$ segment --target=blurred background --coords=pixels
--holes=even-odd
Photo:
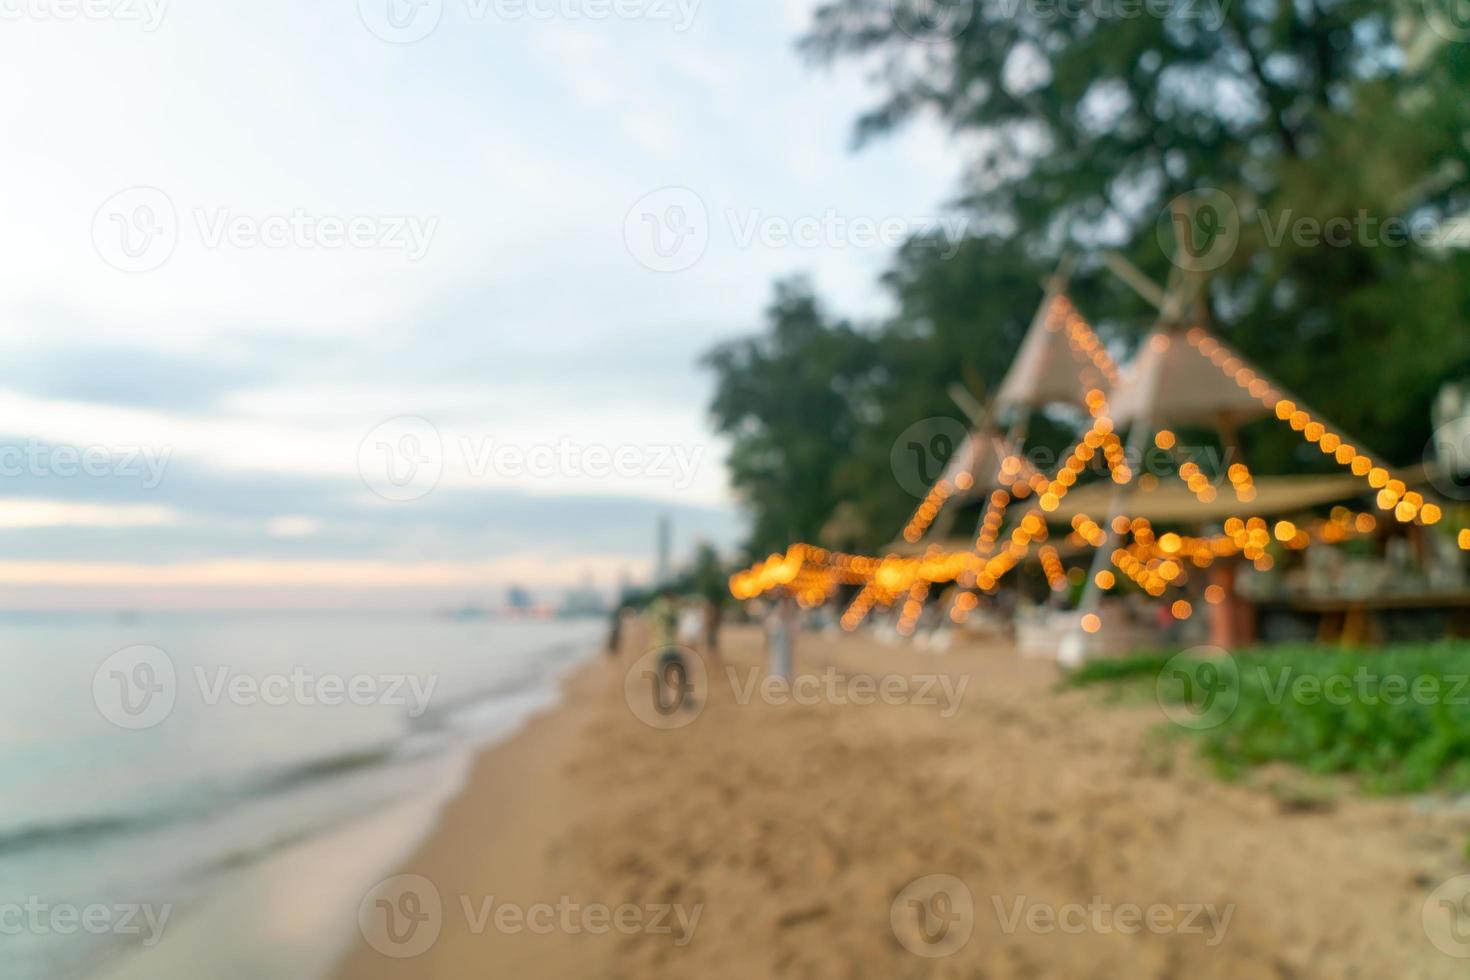
[[[893,455],[914,425],[942,419],[970,431],[956,385],[977,405],[995,396],[1057,266],[1070,263],[1069,294],[1119,364],[1137,352],[1158,311],[1101,256],[1113,252],[1147,282],[1203,272],[1192,300],[1216,334],[1396,467],[1429,463],[1447,509],[1470,500],[1470,7],[1462,0],[608,0],[347,0],[214,5],[165,0],[8,0],[1,8],[0,323],[0,786],[0,876],[15,904],[176,902],[287,885],[282,863],[323,860],[365,813],[383,818],[368,876],[394,865],[462,779],[472,753],[556,700],[557,679],[605,634],[607,612],[673,578],[719,600],[727,573],[802,540],[870,556],[890,546],[926,489]],[[92,976],[116,965],[117,931],[6,931],[0,977]],[[1328,474],[1335,462],[1269,417],[1234,434],[1259,474]],[[303,925],[275,953],[304,977],[326,970],[335,952]],[[233,679],[297,678],[310,675],[273,713],[223,691]],[[1072,442],[1077,414],[1050,410],[1028,419],[1031,444],[1060,451]],[[356,703],[325,704],[318,681],[369,675],[377,685]],[[1208,219],[1181,245],[1177,202],[1208,199]]]

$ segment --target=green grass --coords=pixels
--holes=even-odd
[[[1171,658],[1173,654],[1136,654],[1125,657],[1090,660],[1064,680],[1064,686],[1075,687],[1087,686],[1100,683],[1132,679],[1146,679],[1152,682]]]
[[[1202,751],[1227,776],[1239,775],[1251,767],[1274,762],[1292,763],[1312,773],[1353,776],[1366,791],[1387,793],[1470,789],[1470,643],[1444,643],[1359,652],[1309,646],[1271,648],[1234,655],[1234,666],[1215,660],[1173,659],[1166,654],[1093,661],[1066,680],[1067,687],[1109,685],[1152,689],[1179,724],[1198,738]]]

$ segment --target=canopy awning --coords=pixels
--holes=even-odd
[[[1110,415],[1120,428],[1142,416],[1156,428],[1202,423],[1213,425],[1227,419],[1239,424],[1265,415],[1271,411],[1264,402],[1239,384],[1223,369],[1180,334],[1158,331],[1149,338],[1125,373],[1110,399]],[[1257,377],[1252,366],[1233,354],[1224,359],[1228,369],[1230,357],[1240,362],[1233,370],[1245,369]]]
[[[1085,396],[1090,389],[1108,390],[1111,381],[1088,355],[1074,348],[1067,334],[1068,317],[1077,318],[1075,310],[1064,297],[1056,297],[1045,312],[1034,320],[1011,366],[998,389],[995,401],[998,409],[1016,407],[1037,408],[1056,403],[1086,406]]]
[[[1222,486],[1213,502],[1202,502],[1183,482],[1171,477],[1160,478],[1157,486],[1150,490],[1134,484],[1123,489],[1118,512],[1131,518],[1140,517],[1162,524],[1216,524],[1232,517],[1273,517],[1293,514],[1319,506],[1360,498],[1373,494],[1363,480],[1350,474],[1339,475],[1284,477],[1257,477],[1254,482],[1256,497],[1248,503],[1241,502],[1231,488]],[[1085,514],[1097,521],[1106,520],[1111,513],[1116,486],[1110,482],[1100,482],[1074,489],[1063,499],[1058,509],[1046,516],[1050,523],[1068,523],[1076,514]]]

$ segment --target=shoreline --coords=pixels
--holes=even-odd
[[[370,888],[426,845],[443,822],[445,811],[466,791],[481,760],[510,745],[560,711],[576,678],[606,656],[597,644],[578,641],[570,659],[535,685],[502,697],[522,700],[522,712],[484,727],[442,758],[428,761],[417,777],[428,786],[231,872],[196,901],[178,909],[165,939],[149,949],[125,948],[104,954],[87,975],[97,980],[148,980],[161,975],[184,975],[209,961],[214,980],[255,980],[265,968],[278,980],[321,980],[363,937],[355,925],[357,907]]]
[[[1055,668],[972,642],[938,655],[861,637],[802,634],[796,663],[804,675],[838,672],[845,681],[968,677],[961,710],[948,716],[939,704],[740,702],[741,677],[761,663],[759,635],[738,626],[727,631],[726,660],[711,668],[707,703],[688,727],[666,732],[639,721],[624,699],[623,676],[634,658],[598,656],[569,677],[562,703],[477,757],[464,787],[397,876],[413,876],[374,896],[395,913],[401,939],[407,913],[431,911],[432,928],[400,947],[375,924],[377,943],[360,935],[330,975],[335,980],[572,976],[646,977],[1046,975],[1234,976],[1459,975],[1462,964],[1433,947],[1419,920],[1435,884],[1467,870],[1461,847],[1470,816],[1418,813],[1410,800],[1344,796],[1325,812],[1297,813],[1257,785],[1222,783],[1178,743],[1171,750],[1151,737],[1163,717],[1156,705],[1106,704],[1093,693],[1055,690]],[[961,883],[972,900],[967,940],[940,958],[917,954],[917,923],[900,923],[906,890],[938,874]],[[1034,928],[1031,911],[1131,907],[1177,911],[1174,931]],[[649,916],[634,930],[590,929],[587,909],[674,909],[657,930]],[[1198,905],[1200,930],[1179,926]],[[537,905],[546,909],[539,931],[531,927]]]
[[[557,702],[530,717],[511,734],[476,751],[458,790],[438,807],[434,824],[386,880],[405,875],[421,875],[433,881],[447,916],[458,904],[445,885],[459,880],[466,869],[477,875],[488,872],[495,886],[484,890],[487,895],[532,888],[540,868],[537,844],[544,844],[550,834],[562,828],[544,812],[532,814],[516,804],[524,797],[555,793],[555,782],[579,731],[577,716],[604,690],[612,665],[604,651],[596,650],[560,677]],[[359,978],[375,976],[378,968],[412,966],[416,959],[387,959],[369,944],[360,925],[340,947],[334,966],[325,976],[331,978]],[[585,816],[585,809],[572,806],[558,814],[562,821]],[[357,922],[360,903],[354,904],[349,922]],[[495,857],[489,865],[483,860],[488,854]]]

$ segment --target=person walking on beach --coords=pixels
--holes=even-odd
[[[708,599],[704,601],[703,616],[703,629],[706,652],[712,656],[719,657],[719,636],[723,618],[723,607],[719,599]]]
[[[790,596],[784,595],[776,601],[767,617],[768,670],[770,675],[790,681],[793,673],[793,657],[797,626],[797,612],[794,600]]]
[[[658,691],[663,692],[677,692],[678,704],[692,705],[691,701],[686,701],[691,668],[682,649],[678,646],[680,627],[680,605],[672,589],[665,587],[650,605],[648,610],[651,623],[654,648],[658,653]]]
[[[621,654],[624,621],[624,617],[628,612],[628,607],[620,605],[613,609],[610,619],[606,650],[608,657],[616,658]]]
[[[699,609],[692,604],[686,602],[680,609],[677,631],[679,644],[685,647],[696,648],[700,645],[703,625],[703,619]]]
[[[679,607],[672,589],[664,587],[649,605],[648,609],[653,647],[665,655],[672,652],[676,646],[678,637],[678,629]]]

